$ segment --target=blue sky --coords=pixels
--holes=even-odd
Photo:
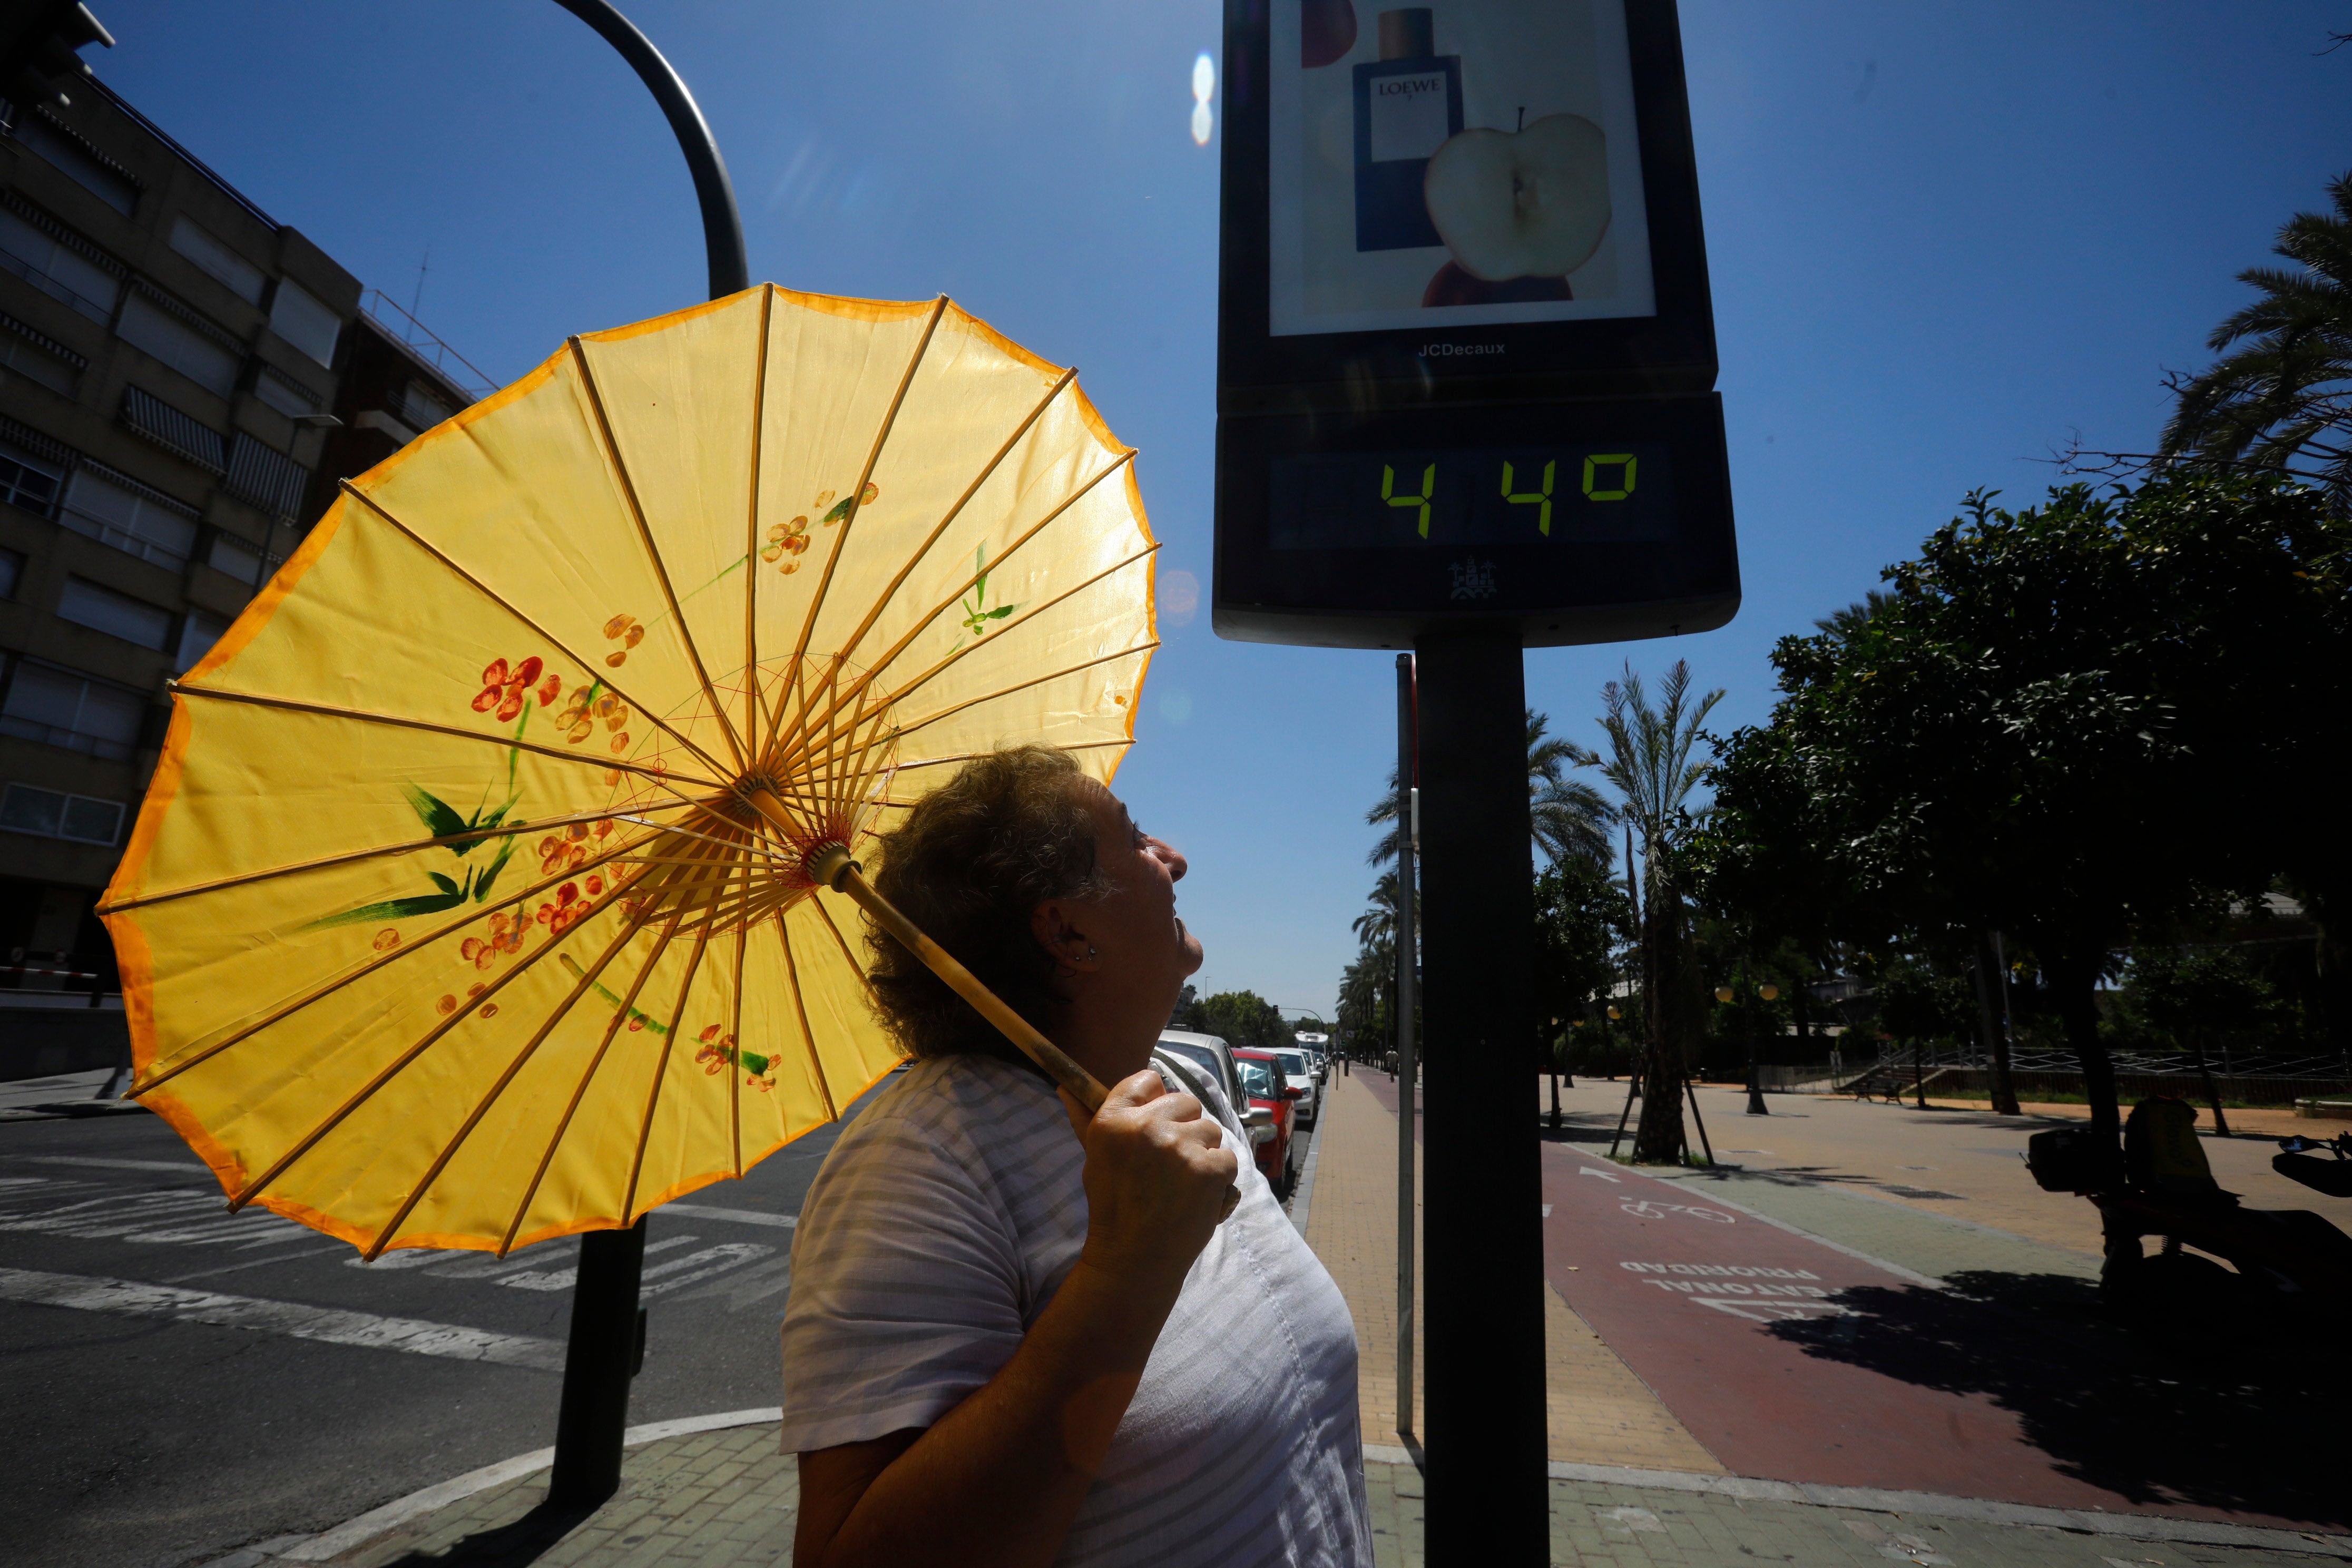
[[[2204,334],[2247,297],[2233,274],[2265,260],[2274,229],[2352,163],[2352,49],[2320,55],[2342,7],[2305,2],[1905,5],[1686,0],[1682,7],[1748,596],[1731,626],[1699,637],[1529,654],[1529,699],[1571,737],[1593,742],[1599,687],[1628,659],[1646,672],[1685,657],[1706,685],[1725,687],[1724,728],[1767,713],[1772,641],[1859,595],[1979,484],[2025,499],[2053,481],[2048,452],[2067,442],[2145,450],[2163,416],[2162,371],[2202,365]],[[696,90],[735,176],[755,279],[872,298],[949,294],[1047,358],[1074,364],[1116,431],[1132,444],[1168,572],[1209,576],[1218,157],[1190,136],[1193,59],[1219,48],[1220,8],[1199,0],[948,7],[894,0],[814,7],[737,0],[635,0],[627,8]],[[601,41],[546,0],[246,0],[232,8],[100,0],[119,47],[91,53],[107,80],[273,214],[405,305],[422,282],[422,319],[499,381],[520,374],[575,332],[657,315],[702,297],[704,254],[685,168],[649,98]],[[1208,630],[1205,603],[1189,626],[1169,626],[1120,787],[1143,822],[1192,857],[1182,907],[1209,948],[1205,982],[1328,1011],[1370,877],[1361,815],[1394,752],[1391,656],[1223,644]]]

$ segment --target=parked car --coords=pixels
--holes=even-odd
[[[1160,1047],[1207,1070],[1226,1096],[1237,1117],[1243,1116],[1248,1106],[1234,1066],[1232,1048],[1223,1037],[1184,1031],[1163,1030],[1158,1038]]]
[[[1278,1198],[1287,1200],[1297,1184],[1296,1110],[1303,1092],[1286,1083],[1284,1070],[1274,1053],[1253,1049],[1234,1049],[1231,1054],[1253,1110],[1263,1110],[1271,1114],[1274,1137],[1254,1146],[1256,1163]]]
[[[1288,1084],[1301,1091],[1299,1109],[1303,1125],[1314,1125],[1318,1121],[1322,1082],[1305,1049],[1284,1048],[1271,1053],[1280,1065]]]

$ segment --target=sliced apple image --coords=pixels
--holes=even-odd
[[[1443,143],[1430,159],[1423,184],[1428,216],[1464,271],[1492,283],[1524,277],[1560,278],[1582,266],[1599,247],[1611,221],[1605,135],[1598,125],[1578,115],[1558,114],[1540,118],[1516,133],[1484,128],[1464,130]]]
[[[1301,66],[1309,69],[1326,67],[1342,59],[1355,45],[1360,26],[1350,0],[1303,0],[1301,10],[1302,32]]]

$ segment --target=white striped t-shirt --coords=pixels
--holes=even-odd
[[[1082,1151],[1058,1099],[1036,1074],[987,1057],[962,1056],[918,1062],[845,1131],[808,1192],[793,1247],[793,1289],[782,1323],[783,1450],[807,1452],[932,1425],[1004,1365],[1079,1256],[1087,1227]],[[1188,1076],[1241,1156],[1241,1203],[1192,1264],[1102,1468],[1081,1505],[1057,1563],[1218,1568],[1285,1563],[1371,1568],[1371,1536],[1363,1485],[1354,1330],[1343,1298],[1248,1159],[1248,1141],[1222,1095],[1196,1072]]]

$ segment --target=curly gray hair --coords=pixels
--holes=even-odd
[[[1087,776],[1069,752],[1045,745],[1003,748],[974,759],[912,808],[899,826],[880,837],[881,859],[872,881],[880,893],[1031,1024],[1051,1037],[1060,1018],[1064,1000],[1054,984],[1055,963],[1031,931],[1036,906],[1055,899],[1097,900],[1116,889],[1096,861],[1096,821],[1073,783]],[[885,1027],[917,1058],[975,1052],[1024,1063],[1027,1059],[912,953],[869,918],[866,923],[874,1005]]]

